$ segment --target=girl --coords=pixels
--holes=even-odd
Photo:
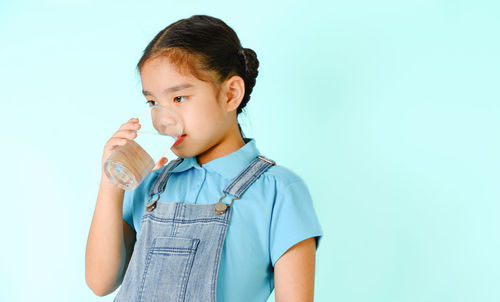
[[[124,191],[111,183],[102,172],[96,206],[89,233],[86,252],[86,282],[95,294],[103,297],[121,286],[114,301],[266,301],[275,287],[275,301],[313,301],[316,250],[323,232],[316,215],[308,189],[303,180],[293,172],[260,154],[255,139],[245,137],[237,120],[237,116],[247,104],[256,81],[259,63],[253,50],[242,47],[236,33],[220,19],[205,15],[195,15],[171,24],[156,35],[146,48],[137,66],[141,79],[144,94],[148,104],[175,108],[180,114],[185,127],[185,133],[171,150],[179,157],[167,164],[164,157],[135,190]],[[129,119],[104,146],[102,165],[114,148],[135,137],[140,125],[138,119]]]

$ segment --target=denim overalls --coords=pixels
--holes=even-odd
[[[217,203],[205,204],[197,204],[186,202],[164,202],[158,201],[160,195],[165,189],[171,170],[181,163],[183,159],[179,158],[170,162],[158,176],[152,186],[149,195],[149,199],[142,219],[140,231],[126,272],[121,286],[113,302],[132,301],[140,302],[145,301],[181,302],[186,301],[204,301],[216,302],[217,278],[224,241],[230,219],[233,201],[241,198],[241,196],[257,178],[276,162],[259,155],[222,191],[223,195]],[[229,205],[221,201],[228,194],[235,196]],[[156,199],[152,201],[153,195],[158,195]]]

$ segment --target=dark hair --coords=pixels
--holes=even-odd
[[[259,63],[256,53],[251,48],[243,48],[235,31],[220,19],[206,15],[194,15],[189,18],[181,19],[169,25],[158,33],[146,47],[142,56],[137,65],[139,73],[145,62],[150,59],[160,56],[165,56],[176,66],[181,73],[189,72],[202,81],[207,81],[212,83],[218,95],[221,82],[234,75],[242,76],[245,84],[245,94],[237,110],[237,115],[241,113],[248,102],[252,91],[255,86]],[[238,122],[240,133],[244,137],[241,127]]]

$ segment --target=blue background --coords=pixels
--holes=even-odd
[[[315,301],[373,301],[388,302],[411,301],[500,301],[500,249],[500,145],[498,135],[500,128],[500,41],[500,6],[497,1],[466,0],[380,1],[84,1],[0,1],[0,87],[2,143],[1,158],[2,245],[0,252],[0,301],[111,301],[116,292],[103,298],[95,296],[86,285],[84,266],[86,242],[97,195],[103,146],[113,133],[144,104],[139,77],[134,68],[148,42],[168,24],[194,14],[206,14],[221,18],[237,32],[244,47],[255,49],[261,64],[253,95],[240,121],[247,137],[255,137],[262,153],[299,174],[308,183],[325,235],[317,255]]]

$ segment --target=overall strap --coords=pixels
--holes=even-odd
[[[231,207],[234,201],[235,200],[240,199],[242,194],[257,180],[259,176],[272,166],[276,164],[274,161],[267,158],[261,155],[259,155],[256,159],[251,162],[223,191],[223,195],[224,194],[214,206],[215,213],[219,215],[224,213],[227,209]],[[232,199],[230,204],[227,204],[221,201],[227,195],[225,194],[230,194],[237,197]]]
[[[259,176],[272,166],[276,164],[273,160],[267,158],[261,155],[259,155],[256,159],[251,162],[223,191],[225,193],[230,194],[237,197],[234,199],[239,199],[244,192],[257,180]]]
[[[176,160],[170,161],[160,174],[156,179],[151,188],[149,194],[149,199],[147,204],[146,205],[147,208],[151,207],[152,204],[156,203],[156,201],[151,201],[152,197],[157,194],[159,199],[159,196],[164,190],[166,186],[167,181],[171,174],[170,171],[172,170],[180,164],[183,160],[183,158],[177,158]]]
[[[256,159],[251,162],[243,171],[239,173],[223,191],[224,194],[214,208],[217,214],[222,214],[228,207],[232,205],[233,201],[241,198],[241,196],[267,169],[276,164],[274,161],[263,156],[259,155]],[[183,158],[178,158],[168,164],[158,177],[150,190],[148,203],[146,205],[146,210],[151,211],[156,207],[156,203],[166,186],[167,181],[170,176],[170,171],[176,167],[182,162]],[[231,203],[228,205],[220,201],[226,196],[227,193],[237,197],[232,199]],[[151,200],[154,195],[158,194],[158,198],[155,200]]]

